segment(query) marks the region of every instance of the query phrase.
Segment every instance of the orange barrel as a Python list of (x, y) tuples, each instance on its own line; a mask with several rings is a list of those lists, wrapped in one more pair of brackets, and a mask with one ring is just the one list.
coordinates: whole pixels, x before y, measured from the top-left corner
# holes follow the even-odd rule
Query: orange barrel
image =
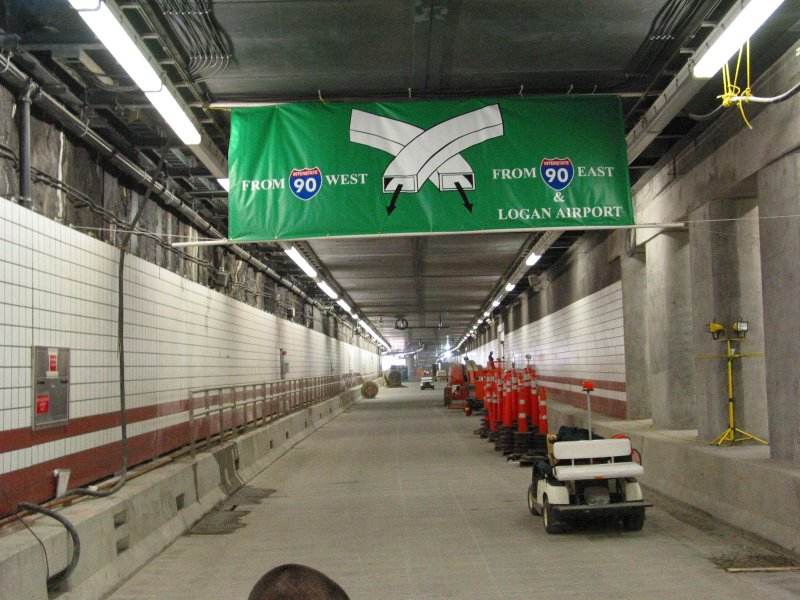
[(538, 425), (539, 433), (545, 435), (548, 433), (547, 406), (547, 396), (546, 389), (540, 386), (539, 391), (539, 408)]
[(518, 432), (528, 432), (528, 407), (530, 403), (530, 378), (529, 369), (522, 370), (522, 380), (519, 386), (518, 399)]

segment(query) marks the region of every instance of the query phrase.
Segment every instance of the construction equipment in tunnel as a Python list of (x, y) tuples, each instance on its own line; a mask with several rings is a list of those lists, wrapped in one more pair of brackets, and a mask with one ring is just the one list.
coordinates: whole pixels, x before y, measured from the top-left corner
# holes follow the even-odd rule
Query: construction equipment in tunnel
[(473, 405), (470, 399), (474, 398), (474, 391), (475, 371), (474, 364), (461, 365), (456, 363), (450, 366), (448, 372), (448, 381), (444, 390), (444, 405), (452, 409), (458, 409), (462, 410)]
[(367, 381), (362, 384), (361, 389), (361, 394), (363, 398), (370, 399), (374, 398), (378, 395), (379, 387), (375, 381)]
[(625, 436), (605, 440), (592, 433), (592, 408), (591, 395), (594, 390), (594, 381), (584, 380), (581, 388), (586, 393), (588, 429), (561, 427), (557, 435), (548, 436), (548, 443), (545, 454), (533, 464), (531, 483), (526, 496), (530, 513), (542, 516), (546, 533), (562, 533), (570, 522), (583, 518), (602, 517), (615, 519), (628, 531), (640, 531), (644, 525), (646, 508), (653, 505), (644, 501), (641, 488), (636, 478), (644, 474), (644, 469), (636, 459), (639, 454), (631, 445), (630, 439)]
[(744, 357), (753, 356), (763, 356), (763, 353), (744, 353), (738, 352), (735, 344), (742, 341), (746, 336), (749, 326), (747, 321), (741, 319), (731, 324), (728, 334), (724, 325), (714, 322), (708, 323), (708, 330), (714, 340), (725, 341), (726, 347), (725, 355), (715, 355), (726, 359), (727, 420), (727, 427), (724, 432), (713, 441), (713, 445), (720, 446), (748, 441), (752, 441), (767, 445), (767, 441), (738, 427), (736, 421), (734, 394), (733, 366), (735, 361)]
[(402, 375), (399, 369), (391, 368), (384, 376), (385, 382), (388, 387), (394, 388), (398, 387), (402, 387)]

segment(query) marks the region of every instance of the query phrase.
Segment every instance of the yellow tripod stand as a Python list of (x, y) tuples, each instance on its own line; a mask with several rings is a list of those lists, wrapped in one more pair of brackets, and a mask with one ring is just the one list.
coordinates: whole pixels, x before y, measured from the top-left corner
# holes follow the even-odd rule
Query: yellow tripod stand
[(726, 336), (726, 354), (722, 357), (726, 358), (727, 384), (728, 412), (728, 427), (721, 435), (712, 442), (713, 445), (720, 446), (747, 441), (753, 441), (767, 445), (767, 441), (755, 435), (741, 429), (736, 426), (734, 399), (733, 370), (733, 361), (748, 355), (737, 353), (733, 344), (734, 339)]

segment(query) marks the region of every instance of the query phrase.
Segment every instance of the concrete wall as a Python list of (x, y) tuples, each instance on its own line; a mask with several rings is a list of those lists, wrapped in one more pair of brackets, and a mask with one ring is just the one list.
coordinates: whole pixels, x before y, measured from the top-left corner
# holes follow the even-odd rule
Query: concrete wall
[(586, 402), (580, 383), (586, 379), (594, 380), (598, 393), (594, 396), (596, 409), (610, 415), (624, 416), (626, 412), (626, 371), (623, 326), (623, 312), (618, 239), (603, 232), (593, 232), (585, 235), (541, 278), (536, 290), (527, 292), (510, 310), (510, 326), (503, 338), (486, 336), (479, 339), (480, 344), (467, 352), (469, 357), (484, 365), (491, 350), (497, 359), (504, 355), (508, 365), (524, 366), (529, 354), (541, 382), (553, 398), (580, 406)]
[[(337, 416), (355, 400), (358, 391), (350, 390), (342, 394), (242, 435), (236, 439), (198, 454), (195, 461), (188, 456), (169, 463), (130, 481), (112, 497), (101, 499), (88, 499), (61, 509), (61, 513), (73, 523), (80, 535), (82, 550), (78, 567), (58, 596), (63, 600), (99, 600), (161, 551), (228, 495), (259, 473), (305, 437)], [(28, 531), (22, 530), (0, 537), (0, 598), (19, 600), (48, 600), (46, 584), (47, 571), (41, 548)], [(71, 554), (65, 529), (53, 520), (37, 517), (30, 525), (46, 546), (50, 572), (56, 573), (65, 567)]]
[(649, 389), (652, 417), (655, 426), (666, 429), (684, 429), (693, 427), (694, 419), (693, 364), (691, 359), (692, 345), (692, 319), (691, 288), (689, 284), (689, 237), (687, 231), (675, 232), (665, 232), (648, 241), (646, 266), (647, 286), (647, 349)]
[(723, 338), (714, 342), (706, 327), (711, 320), (728, 325), (739, 319), (748, 319), (750, 327), (747, 337), (734, 345), (736, 350), (747, 355), (734, 363), (734, 396), (736, 400), (738, 426), (764, 438), (768, 436), (766, 381), (764, 350), (764, 329), (762, 297), (758, 200), (753, 196), (712, 201), (691, 213), (691, 290), (692, 294), (694, 365), (697, 420), (697, 428), (702, 439), (713, 439), (726, 428), (727, 405), (725, 392), (727, 383), (724, 354), (727, 349)]
[[(735, 346), (746, 355), (734, 363), (737, 426), (761, 437), (769, 437), (771, 456), (800, 463), (800, 411), (797, 399), (800, 388), (796, 367), (800, 353), (795, 329), (798, 291), (797, 238), (798, 174), (797, 149), (800, 144), (800, 96), (782, 103), (755, 107), (750, 112), (753, 129), (746, 129), (736, 111), (728, 111), (688, 145), (674, 149), (633, 188), (637, 222), (691, 221), (687, 231), (637, 230), (634, 256), (644, 265), (644, 276), (628, 256), (623, 266), (624, 309), (646, 322), (646, 333), (626, 326), (626, 353), (645, 357), (644, 371), (629, 371), (629, 376), (645, 378), (651, 405), (638, 411), (639, 416), (652, 416), (656, 428), (696, 431), (702, 440), (713, 440), (726, 428), (726, 394), (724, 346), (712, 340), (705, 325), (715, 319), (727, 326), (741, 317), (751, 322), (747, 338)], [(761, 95), (778, 94), (797, 82), (800, 68), (792, 49), (756, 82)]]
[[(734, 344), (743, 356), (734, 362), (734, 392), (738, 427), (769, 440), (772, 457), (800, 464), (800, 330), (800, 271), (797, 260), (800, 249), (800, 227), (797, 217), (800, 200), (800, 94), (782, 103), (748, 107), (753, 129), (746, 128), (736, 110), (727, 111), (713, 123), (700, 125), (692, 142), (674, 147), (632, 188), (637, 223), (690, 222), (682, 229), (641, 228), (632, 233), (588, 234), (543, 275), (543, 288), (526, 298), (528, 321), (536, 324), (563, 309), (595, 297), (597, 281), (615, 282), (621, 279), (624, 360), (622, 368), (628, 419), (651, 419), (654, 429), (682, 431), (708, 442), (715, 438), (727, 427), (727, 411), (724, 345), (712, 340), (706, 325), (715, 319), (728, 327), (741, 317), (751, 323), (747, 338)], [(793, 48), (757, 79), (759, 94), (767, 96), (783, 92), (800, 80), (800, 67)], [(547, 338), (544, 333), (514, 319), (513, 330), (507, 333), (505, 350), (509, 359), (519, 359)], [(482, 362), (490, 350), (501, 353), (499, 342), (484, 334), (467, 353)], [(551, 353), (563, 348), (562, 368), (569, 367), (569, 336), (560, 336)]]
[[(94, 481), (112, 473), (120, 466), (118, 372), (116, 340), (117, 285), (116, 276), (118, 251), (114, 247), (5, 200), (0, 200), (0, 336), (3, 360), (0, 369), (0, 486), (7, 492), (0, 500), (0, 513), (8, 512), (19, 500), (42, 501), (54, 494), (53, 468), (71, 468), (73, 485)], [(135, 464), (186, 442), (189, 389), (280, 379), (279, 350), (284, 348), (290, 368), (287, 378), (334, 375), (357, 371), (370, 376), (378, 371), (378, 356), (370, 349), (340, 340), (280, 318), (215, 291), (137, 257), (128, 257), (126, 264), (126, 374), (132, 458)], [(32, 432), (31, 349), (33, 345), (71, 348), (70, 424)]]
[[(759, 224), (761, 247), (761, 272), (763, 288), (764, 323), (766, 358), (766, 381), (771, 449), (774, 457), (800, 466), (800, 340), (800, 268), (797, 263), (800, 252), (800, 220), (796, 217), (800, 203), (800, 155), (795, 147), (795, 151), (771, 163), (758, 174), (758, 192), (760, 213), (763, 218)], [(800, 99), (795, 102), (796, 110), (800, 114)], [(800, 139), (800, 130), (796, 129), (794, 134)]]

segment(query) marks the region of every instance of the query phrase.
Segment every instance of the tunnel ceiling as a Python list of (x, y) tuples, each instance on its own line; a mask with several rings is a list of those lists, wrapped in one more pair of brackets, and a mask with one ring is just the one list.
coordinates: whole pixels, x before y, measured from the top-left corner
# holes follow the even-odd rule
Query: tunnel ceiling
[[(484, 239), (483, 243), (477, 243), (474, 236), (462, 235), (404, 238), (378, 238), (363, 240), (318, 240), (311, 243), (314, 250), (338, 282), (379, 328), (394, 348), (437, 348), (450, 338), (451, 344), (457, 342), (474, 319), (477, 312), (505, 268), (520, 252), (528, 236), (519, 234), (496, 234)], [(395, 324), (401, 317), (408, 323), (407, 329), (398, 329)]]
[[(200, 121), (206, 134), (223, 154), (227, 152), (228, 114), (208, 107), (214, 101), (274, 101), (459, 97), (463, 96), (614, 93), (622, 98), (627, 130), (633, 127), (717, 21), (736, 0), (205, 0), (115, 0)], [(397, 349), (457, 341), (511, 265), (531, 241), (529, 234), (495, 235), (310, 242), (306, 253), (329, 273)], [(0, 0), (6, 51), (11, 49), (16, 62), (123, 152), (151, 169), (163, 144), (164, 126), (65, 0)], [(176, 143), (168, 150), (167, 169), (174, 191), (222, 231), (227, 231), (226, 193), (187, 149)], [(796, 42), (800, 8), (790, 0), (753, 39), (753, 61), (757, 73)], [(682, 115), (678, 116), (631, 166), (631, 181), (641, 177), (672, 145), (692, 139), (704, 126)], [(185, 30), (186, 8), (193, 4), (209, 5), (220, 47), (231, 53), (230, 60), (212, 59)], [(282, 256), (278, 247), (266, 244), (247, 248), (285, 275), (289, 274), (312, 295), (324, 299), (319, 290)], [(709, 84), (690, 104), (688, 109), (703, 113), (716, 106), (717, 83)], [(578, 236), (572, 232), (547, 253), (537, 270), (553, 263)], [(397, 316), (408, 320), (409, 330), (394, 329)]]
[(626, 69), (664, 0), (612, 0), (536, 2), (516, 0), (402, 1), (379, 0), (266, 2), (218, 0), (214, 3), (216, 18), (233, 40), (236, 65), (207, 83), (214, 97), (241, 98), (316, 98), (318, 89), (326, 96), (404, 95), (410, 87), (412, 93), (514, 90), (525, 84), (531, 92), (566, 92), (569, 86), (606, 88), (624, 82)]

